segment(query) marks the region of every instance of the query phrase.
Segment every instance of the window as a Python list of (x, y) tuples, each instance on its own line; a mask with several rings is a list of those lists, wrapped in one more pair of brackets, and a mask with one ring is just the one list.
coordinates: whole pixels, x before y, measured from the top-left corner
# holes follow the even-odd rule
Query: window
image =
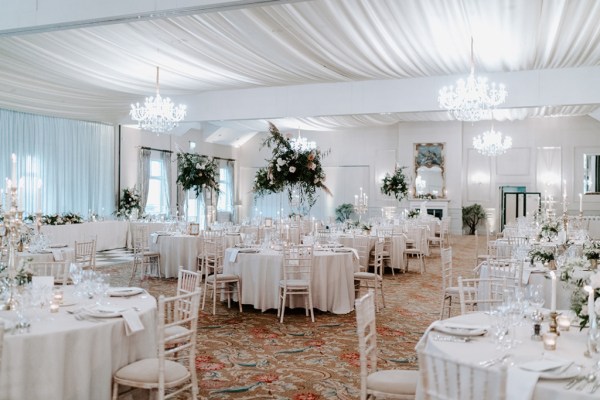
[(145, 214), (166, 214), (168, 205), (167, 204), (166, 193), (168, 193), (167, 187), (166, 176), (162, 160), (158, 159), (150, 159), (150, 173), (148, 185), (148, 195), (145, 210)]

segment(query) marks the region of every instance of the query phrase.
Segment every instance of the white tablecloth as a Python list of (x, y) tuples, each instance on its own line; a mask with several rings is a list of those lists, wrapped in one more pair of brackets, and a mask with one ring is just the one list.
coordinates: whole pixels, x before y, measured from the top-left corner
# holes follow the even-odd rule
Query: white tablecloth
[[(391, 237), (392, 243), (390, 258), (391, 266), (395, 269), (404, 269), (404, 251), (406, 248), (406, 241), (404, 236), (400, 235), (394, 235)], [(353, 243), (353, 236), (340, 236), (338, 241), (342, 244), (347, 247), (352, 247)], [(370, 236), (369, 246), (370, 244), (369, 253), (374, 249), (375, 244), (378, 237), (374, 236)]]
[[(153, 251), (159, 251), (162, 276), (168, 278), (173, 277), (177, 277), (179, 265), (186, 269), (196, 271), (197, 267), (197, 259), (198, 255), (202, 254), (204, 246), (202, 236), (186, 235), (158, 235), (156, 241), (150, 239), (150, 249)], [(224, 247), (230, 247), (240, 242), (240, 234), (224, 234)]]
[(21, 262), (22, 259), (24, 263), (29, 260), (33, 262), (43, 262), (66, 261), (73, 261), (75, 258), (75, 252), (73, 247), (66, 247), (62, 248), (50, 249), (36, 253), (24, 252), (17, 252), (17, 263)]
[[(61, 307), (59, 313), (40, 312), (42, 320), (38, 322), (32, 320), (30, 333), (17, 334), (5, 333), (0, 372), (0, 400), (28, 399), (63, 400), (99, 399), (106, 400), (111, 398), (111, 383), (113, 373), (124, 365), (145, 357), (152, 357), (156, 355), (156, 300), (148, 295), (139, 295), (131, 298), (110, 298), (113, 304), (140, 308), (139, 315), (145, 329), (130, 336), (125, 335), (125, 324), (122, 318), (105, 318), (99, 322), (79, 321), (65, 311), (78, 306)], [(0, 318), (14, 320), (16, 316), (14, 311), (0, 311)]]
[[(224, 263), (224, 272), (237, 274), (241, 277), (243, 304), (251, 304), (257, 309), (264, 311), (268, 309), (276, 309), (278, 302), (278, 284), (282, 277), (282, 253), (274, 250), (263, 250), (259, 253), (238, 253), (235, 263), (231, 259), (231, 253), (235, 250), (230, 248), (225, 251)], [(339, 314), (349, 313), (353, 310), (354, 300), (354, 281), (353, 272), (358, 271), (359, 265), (353, 253), (336, 253), (328, 251), (315, 251), (312, 284), (313, 304), (314, 308)], [(304, 308), (304, 301), (298, 298), (294, 303)]]
[(152, 234), (153, 232), (162, 231), (167, 231), (171, 224), (166, 222), (148, 222), (136, 221), (132, 221), (127, 224), (127, 228), (126, 247), (130, 249), (133, 248), (133, 240), (132, 236), (134, 231), (137, 226), (148, 226), (148, 234)]
[[(476, 337), (473, 341), (466, 343), (458, 343), (428, 339), (426, 344), (428, 352), (442, 354), (461, 363), (475, 363), (500, 357), (505, 353), (496, 349), (497, 345), (493, 341), (489, 333), (482, 337)], [(591, 367), (594, 362), (591, 358), (586, 358), (583, 354), (586, 349), (587, 328), (580, 332), (578, 328), (572, 328), (567, 332), (562, 332), (557, 342), (557, 349), (553, 351), (546, 351), (544, 355), (574, 362), (583, 366), (584, 370)], [(528, 361), (539, 360), (544, 352), (542, 342), (530, 340), (533, 328), (532, 322), (528, 320), (516, 328), (516, 338), (521, 342), (507, 352), (511, 355), (510, 361), (516, 365), (508, 368), (517, 368), (518, 365)], [(564, 389), (567, 380), (548, 380), (540, 379), (535, 386), (531, 400), (561, 399), (566, 400), (598, 398), (598, 392), (594, 395), (589, 395), (590, 385), (582, 391)], [(478, 325), (490, 325), (491, 317), (483, 313), (475, 313), (451, 318), (443, 321), (465, 324)], [(515, 392), (510, 380), (507, 388), (509, 395), (507, 399), (514, 400), (526, 398), (523, 392)], [(548, 327), (546, 322), (542, 326), (542, 332), (547, 331)], [(419, 387), (417, 393), (417, 399), (422, 398)], [(430, 335), (436, 335), (435, 331), (431, 331)], [(489, 367), (493, 369), (498, 367)]]
[(96, 251), (120, 248), (126, 247), (127, 229), (127, 221), (102, 221), (100, 222), (86, 222), (79, 224), (57, 225), (42, 225), (41, 232), (50, 238), (51, 243), (64, 243), (70, 246), (74, 246), (74, 241), (88, 241), (95, 238), (97, 240), (96, 245)]

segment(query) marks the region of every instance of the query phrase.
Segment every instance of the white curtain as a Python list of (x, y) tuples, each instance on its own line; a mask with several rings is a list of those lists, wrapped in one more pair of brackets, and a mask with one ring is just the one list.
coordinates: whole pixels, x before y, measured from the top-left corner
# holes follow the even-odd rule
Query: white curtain
[(17, 180), (22, 178), (24, 185), (23, 208), (26, 214), (36, 213), (38, 207), (37, 194), (38, 181), (43, 182), (40, 190), (41, 210), (43, 214), (75, 212), (85, 217), (91, 212), (109, 216), (115, 209), (116, 203), (114, 188), (115, 161), (114, 156), (115, 135), (113, 126), (103, 124), (42, 116), (0, 109), (0, 173), (1, 187), (6, 191), (5, 179), (11, 176), (11, 153), (17, 154)]
[(165, 202), (162, 206), (161, 212), (164, 213), (170, 214), (170, 204), (171, 182), (172, 181), (171, 174), (171, 157), (172, 153), (167, 151), (162, 151), (160, 154), (160, 158), (162, 162), (162, 178), (165, 183), (162, 187), (162, 192), (161, 197)]
[(147, 148), (140, 148), (138, 158), (138, 184), (141, 196), (141, 210), (145, 210), (148, 198), (149, 185), (150, 171), (150, 166), (151, 154), (152, 150)]

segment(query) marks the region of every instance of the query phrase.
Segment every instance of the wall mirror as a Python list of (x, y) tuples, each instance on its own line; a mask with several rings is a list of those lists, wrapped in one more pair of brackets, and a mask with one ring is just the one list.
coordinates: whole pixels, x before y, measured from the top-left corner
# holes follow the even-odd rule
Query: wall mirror
[(414, 198), (445, 198), (445, 182), (444, 159), (444, 143), (426, 143), (424, 144), (415, 144), (414, 158), (415, 168), (415, 177), (413, 191)]
[(584, 154), (584, 185), (583, 192), (586, 194), (600, 194), (600, 154)]

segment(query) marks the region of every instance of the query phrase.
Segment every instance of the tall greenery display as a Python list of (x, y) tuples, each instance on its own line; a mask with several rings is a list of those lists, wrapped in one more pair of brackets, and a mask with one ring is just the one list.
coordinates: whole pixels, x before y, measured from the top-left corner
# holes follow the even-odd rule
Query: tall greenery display
[(408, 184), (407, 179), (403, 170), (407, 167), (400, 167), (396, 166), (393, 175), (386, 173), (386, 175), (382, 181), (381, 193), (391, 196), (393, 195), (398, 201), (401, 201), (408, 196)]
[(338, 206), (335, 210), (336, 216), (336, 221), (339, 222), (344, 222), (350, 219), (351, 214), (354, 212), (354, 207), (352, 204), (348, 203), (343, 203)]
[(474, 235), (478, 225), (481, 221), (485, 220), (486, 216), (485, 210), (483, 208), (480, 204), (472, 204), (474, 205), (462, 207), (462, 216), (463, 226), (466, 226), (469, 230), (469, 235)]
[(218, 165), (214, 160), (206, 156), (192, 153), (177, 153), (178, 165), (178, 172), (177, 183), (180, 183), (184, 190), (194, 189), (197, 198), (204, 189), (214, 189), (218, 194), (219, 190), (217, 175), (218, 175)]
[(270, 148), (273, 156), (267, 160), (267, 166), (259, 169), (255, 176), (253, 190), (256, 196), (262, 196), (273, 193), (280, 193), (286, 191), (291, 203), (294, 191), (298, 197), (301, 205), (307, 205), (310, 209), (315, 203), (317, 198), (316, 191), (320, 189), (331, 195), (331, 191), (325, 186), (325, 175), (321, 163), (322, 153), (319, 149), (307, 150), (297, 150), (293, 149), (289, 138), (282, 135), (274, 124), (269, 123), (269, 135), (264, 141), (262, 145)]

